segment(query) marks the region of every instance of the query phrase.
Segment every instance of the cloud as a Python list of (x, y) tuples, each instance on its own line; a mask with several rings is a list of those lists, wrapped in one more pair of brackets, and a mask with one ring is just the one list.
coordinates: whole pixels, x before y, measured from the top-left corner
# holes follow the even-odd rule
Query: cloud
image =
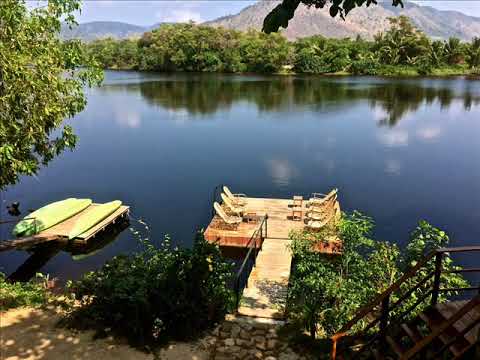
[(203, 22), (203, 20), (200, 13), (191, 9), (186, 8), (184, 9), (178, 9), (174, 10), (157, 12), (156, 16), (161, 22), (174, 23), (184, 23), (192, 21), (199, 23)]

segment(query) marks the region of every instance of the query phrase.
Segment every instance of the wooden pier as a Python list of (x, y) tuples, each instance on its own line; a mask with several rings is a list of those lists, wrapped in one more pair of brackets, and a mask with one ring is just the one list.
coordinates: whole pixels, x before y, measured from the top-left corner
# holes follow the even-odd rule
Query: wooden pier
[[(305, 200), (300, 207), (293, 205), (293, 199), (254, 198), (245, 197), (246, 205), (244, 211), (247, 214), (254, 214), (257, 218), (261, 218), (268, 214), (268, 226), (266, 238), (288, 240), (291, 231), (300, 231), (305, 228), (304, 215), (308, 210)], [(224, 246), (228, 246), (244, 248), (259, 225), (254, 221), (244, 221), (238, 225), (235, 229), (229, 229), (222, 226), (222, 221), (218, 216), (214, 216), (204, 234), (206, 241)], [(319, 244), (317, 250), (322, 253), (337, 254), (341, 253), (341, 242), (337, 239), (332, 239), (329, 243)]]
[[(291, 270), (292, 255), (289, 247), (292, 241), (288, 238), (291, 231), (302, 231), (305, 227), (305, 215), (308, 210), (306, 201), (296, 202), (292, 199), (278, 199), (245, 197), (244, 221), (233, 228), (223, 226), (221, 218), (215, 215), (204, 233), (206, 241), (228, 247), (245, 248), (258, 228), (261, 219), (268, 214), (268, 218), (263, 235), (263, 241), (254, 242), (259, 248), (255, 263), (246, 283), (237, 311), (239, 315), (264, 318), (283, 319), (285, 315), (285, 308), (288, 284)], [(320, 252), (331, 255), (341, 254), (342, 243), (338, 237), (334, 237), (329, 241), (317, 244), (315, 249)], [(340, 214), (339, 203), (335, 202), (335, 211)]]
[(32, 236), (10, 240), (0, 241), (0, 252), (15, 249), (20, 249), (29, 248), (36, 245), (53, 241), (62, 242), (68, 242), (74, 245), (85, 245), (99, 233), (103, 231), (107, 227), (127, 217), (129, 212), (129, 206), (121, 206), (114, 212), (106, 218), (89, 229), (75, 238), (70, 240), (68, 239), (68, 235), (78, 218), (86, 213), (91, 211), (100, 204), (93, 203), (84, 210), (60, 223), (51, 227)]

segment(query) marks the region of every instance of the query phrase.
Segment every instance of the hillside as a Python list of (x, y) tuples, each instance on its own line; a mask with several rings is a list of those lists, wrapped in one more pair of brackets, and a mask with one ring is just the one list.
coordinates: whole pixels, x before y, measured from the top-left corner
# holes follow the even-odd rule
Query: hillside
[[(442, 11), (426, 6), (421, 6), (411, 3), (407, 3), (404, 9), (392, 7), (389, 2), (367, 8), (363, 7), (354, 9), (347, 17), (346, 22), (339, 18), (332, 19), (328, 13), (328, 9), (322, 9), (308, 8), (302, 5), (298, 9), (294, 18), (283, 32), (287, 38), (294, 39), (319, 34), (329, 37), (337, 38), (354, 37), (358, 34), (365, 38), (370, 39), (377, 33), (388, 28), (388, 18), (402, 14), (410, 17), (417, 26), (433, 38), (445, 39), (452, 36), (465, 40), (470, 40), (476, 36), (480, 36), (480, 18), (472, 17), (459, 12), (451, 11)], [(160, 24), (145, 27), (126, 23), (109, 21), (83, 23), (71, 30), (62, 27), (62, 37), (66, 39), (79, 38), (88, 41), (101, 38), (112, 37), (119, 39), (138, 36), (159, 26)], [(279, 2), (266, 0), (245, 8), (236, 15), (225, 16), (203, 24), (214, 26), (219, 26), (239, 30), (255, 29), (260, 30), (265, 17)]]
[[(363, 7), (354, 9), (347, 17), (346, 22), (339, 18), (332, 19), (328, 13), (328, 9), (319, 9), (311, 8), (301, 5), (297, 10), (287, 29), (282, 31), (289, 40), (319, 34), (328, 37), (338, 38), (349, 37), (354, 37), (358, 34), (365, 38), (372, 38), (377, 33), (385, 30), (388, 26), (388, 17), (403, 15), (410, 17), (414, 23), (431, 37), (445, 39), (451, 36), (459, 37), (464, 40), (469, 40), (473, 37), (480, 36), (480, 18), (472, 17), (453, 11), (442, 11), (426, 6), (421, 6), (411, 3), (407, 3), (404, 9), (394, 7), (387, 3), (379, 3), (379, 5), (368, 8)], [(264, 17), (279, 3), (275, 1), (262, 1), (246, 8), (237, 14), (220, 18), (206, 23), (213, 26), (221, 26), (238, 30), (261, 29)]]
[(96, 21), (94, 22), (82, 23), (70, 30), (66, 25), (62, 26), (61, 37), (64, 39), (78, 38), (87, 41), (103, 38), (111, 37), (120, 39), (121, 38), (125, 38), (137, 36), (141, 36), (148, 28), (130, 24), (121, 22), (107, 21)]

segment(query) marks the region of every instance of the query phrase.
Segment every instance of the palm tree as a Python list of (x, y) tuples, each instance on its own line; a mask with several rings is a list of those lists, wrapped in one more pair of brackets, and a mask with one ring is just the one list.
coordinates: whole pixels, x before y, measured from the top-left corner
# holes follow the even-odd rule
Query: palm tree
[(454, 37), (450, 37), (445, 43), (444, 47), (444, 51), (445, 57), (447, 60), (448, 64), (453, 65), (458, 64), (464, 61), (464, 49), (460, 39)]

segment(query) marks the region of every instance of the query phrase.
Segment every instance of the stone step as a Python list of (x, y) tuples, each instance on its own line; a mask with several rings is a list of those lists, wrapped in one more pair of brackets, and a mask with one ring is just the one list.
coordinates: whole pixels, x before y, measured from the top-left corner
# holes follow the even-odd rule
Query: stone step
[(241, 315), (246, 316), (263, 318), (280, 319), (284, 319), (284, 311), (280, 309), (281, 310), (273, 309), (255, 309), (241, 306), (238, 310), (238, 314)]

